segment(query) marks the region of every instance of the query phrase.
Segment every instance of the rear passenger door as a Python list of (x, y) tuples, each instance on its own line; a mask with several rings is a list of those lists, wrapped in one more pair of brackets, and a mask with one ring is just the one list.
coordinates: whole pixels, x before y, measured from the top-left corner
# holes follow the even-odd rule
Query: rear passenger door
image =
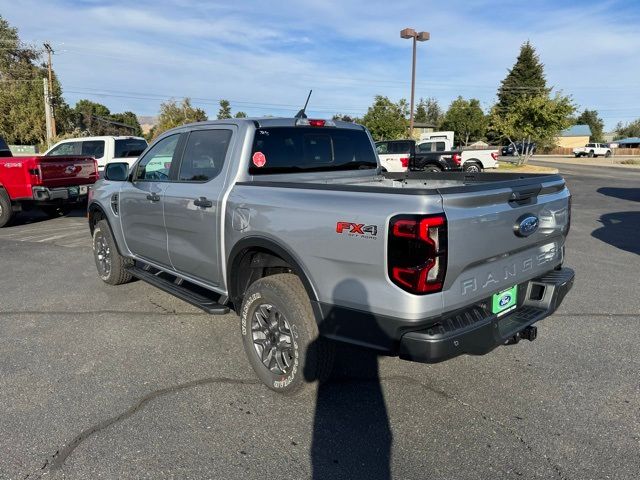
[(231, 125), (225, 126), (213, 127), (209, 126), (191, 131), (188, 135), (176, 178), (169, 184), (164, 195), (164, 217), (168, 238), (168, 249), (170, 260), (175, 270), (179, 272), (214, 286), (221, 283), (220, 225), (222, 221), (220, 208), (226, 179), (232, 142), (236, 127)]

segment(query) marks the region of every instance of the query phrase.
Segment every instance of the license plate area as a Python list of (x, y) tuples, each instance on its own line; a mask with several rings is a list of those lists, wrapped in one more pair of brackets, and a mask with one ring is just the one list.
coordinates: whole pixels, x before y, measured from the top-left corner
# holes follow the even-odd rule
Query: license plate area
[(492, 313), (500, 317), (513, 310), (517, 307), (517, 300), (518, 286), (515, 285), (507, 289), (500, 291), (492, 296)]

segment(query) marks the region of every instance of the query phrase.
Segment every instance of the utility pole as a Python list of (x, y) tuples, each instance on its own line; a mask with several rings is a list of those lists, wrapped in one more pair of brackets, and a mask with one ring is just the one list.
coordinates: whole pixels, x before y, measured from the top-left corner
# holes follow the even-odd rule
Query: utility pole
[[(48, 54), (48, 84), (49, 95), (52, 96), (53, 94), (52, 63), (52, 55), (54, 52), (50, 44), (48, 43), (44, 43), (44, 47)], [(56, 124), (51, 99), (49, 96), (49, 108), (51, 112), (51, 120), (50, 118), (51, 125), (51, 129), (52, 137), (56, 137)]]
[(405, 28), (400, 33), (401, 38), (406, 39), (412, 38), (413, 42), (412, 69), (411, 91), (410, 104), (410, 137), (413, 137), (414, 117), (414, 105), (415, 83), (416, 52), (417, 41), (426, 41), (430, 39), (430, 35), (429, 32), (417, 32), (411, 28)]
[(52, 128), (52, 114), (48, 84), (46, 78), (43, 78), (44, 96), (45, 114), (46, 126), (46, 130), (47, 144), (49, 148), (52, 144), (53, 133)]

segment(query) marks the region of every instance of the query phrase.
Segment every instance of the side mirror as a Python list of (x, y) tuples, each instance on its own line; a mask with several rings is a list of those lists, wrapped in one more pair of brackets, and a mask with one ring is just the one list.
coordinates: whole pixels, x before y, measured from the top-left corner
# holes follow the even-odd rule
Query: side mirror
[(120, 182), (127, 181), (129, 176), (129, 164), (125, 162), (116, 162), (112, 163), (108, 163), (105, 168), (104, 173), (104, 179), (111, 181), (116, 181)]

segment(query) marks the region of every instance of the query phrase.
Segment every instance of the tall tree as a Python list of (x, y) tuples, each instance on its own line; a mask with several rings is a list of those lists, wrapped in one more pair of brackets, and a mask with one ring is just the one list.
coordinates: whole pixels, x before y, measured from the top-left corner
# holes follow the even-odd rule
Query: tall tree
[[(509, 143), (520, 141), (529, 143), (536, 142), (539, 148), (553, 145), (561, 131), (571, 125), (571, 117), (576, 109), (570, 98), (557, 93), (552, 99), (548, 95), (522, 96), (516, 99), (507, 114), (494, 105), (490, 118), (491, 128), (500, 133)], [(527, 151), (520, 156), (519, 163), (526, 163), (533, 152)]]
[(497, 106), (504, 112), (508, 112), (512, 106), (521, 96), (526, 95), (531, 96), (548, 95), (552, 89), (546, 87), (546, 78), (544, 72), (544, 66), (541, 62), (533, 46), (527, 41), (521, 47), (520, 52), (514, 65), (510, 70), (498, 89), (498, 101)]
[(126, 111), (122, 113), (111, 114), (111, 119), (117, 122), (129, 125), (132, 129), (125, 129), (127, 134), (131, 135), (138, 136), (142, 135), (142, 129), (136, 114), (130, 111)]
[(603, 142), (603, 137), (604, 123), (602, 119), (598, 116), (598, 112), (595, 110), (591, 110), (585, 109), (576, 119), (576, 124), (589, 125), (591, 132), (590, 142)]
[(475, 99), (465, 100), (460, 96), (452, 102), (444, 117), (441, 126), (442, 130), (451, 130), (455, 132), (455, 138), (458, 144), (468, 145), (470, 142), (482, 139), (486, 132), (488, 123), (485, 115), (480, 105), (479, 100)]
[(388, 97), (377, 95), (374, 100), (373, 105), (369, 107), (367, 112), (362, 119), (363, 125), (367, 127), (375, 140), (394, 139), (405, 137), (407, 133), (408, 122), (406, 116), (407, 113), (406, 100), (401, 100), (397, 103), (392, 102)]
[(149, 135), (151, 139), (156, 137), (165, 131), (178, 126), (185, 124), (207, 120), (207, 116), (203, 109), (193, 107), (189, 98), (184, 98), (179, 105), (175, 100), (170, 100), (161, 104), (160, 111), (157, 124), (151, 131)]
[(425, 99), (421, 98), (420, 99), (416, 107), (416, 111), (414, 117), (415, 122), (431, 124), (437, 129), (440, 125), (443, 119), (444, 113), (436, 98), (429, 98)]
[(218, 112), (217, 118), (220, 119), (227, 119), (232, 118), (232, 116), (230, 102), (224, 99), (219, 101), (220, 108)]
[[(29, 46), (24, 45), (19, 38), (17, 29), (11, 27), (4, 18), (0, 15), (0, 38), (2, 42), (0, 50), (0, 133), (8, 143), (23, 144), (44, 144), (46, 136), (43, 91), (43, 78), (46, 78), (47, 70), (40, 64), (41, 56), (41, 51)], [(66, 127), (66, 116), (69, 108), (63, 100), (59, 82), (54, 71), (53, 80), (53, 88), (50, 94), (59, 130), (63, 132)]]
[(619, 139), (631, 137), (640, 137), (640, 118), (625, 124), (621, 122), (617, 124), (615, 129), (616, 135), (615, 139)]

